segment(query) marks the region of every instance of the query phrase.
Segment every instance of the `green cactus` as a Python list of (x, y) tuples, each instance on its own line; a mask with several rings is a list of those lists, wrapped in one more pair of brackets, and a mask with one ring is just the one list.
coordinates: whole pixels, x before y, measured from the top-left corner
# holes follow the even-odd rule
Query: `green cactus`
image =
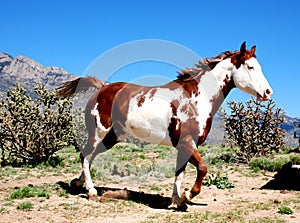
[(17, 86), (8, 90), (5, 97), (0, 100), (0, 159), (1, 165), (35, 165), (47, 161), (50, 156), (57, 151), (65, 147), (75, 143), (73, 123), (74, 115), (71, 109), (73, 104), (69, 99), (59, 100), (55, 91), (49, 92), (44, 85), (38, 85), (33, 89), (38, 97), (34, 100), (27, 94), (25, 88), (17, 84)]
[(279, 126), (285, 122), (284, 113), (282, 109), (276, 107), (275, 103), (272, 99), (265, 103), (266, 102), (255, 101), (252, 97), (250, 100), (244, 103), (232, 101), (227, 103), (232, 114), (228, 115), (225, 111), (221, 112), (221, 115), (224, 121), (224, 126), (225, 132), (224, 136), (230, 146), (238, 146), (237, 157), (239, 161), (247, 163), (249, 162), (251, 158), (255, 157), (268, 155), (286, 148), (285, 142), (284, 140), (285, 134), (284, 130)]

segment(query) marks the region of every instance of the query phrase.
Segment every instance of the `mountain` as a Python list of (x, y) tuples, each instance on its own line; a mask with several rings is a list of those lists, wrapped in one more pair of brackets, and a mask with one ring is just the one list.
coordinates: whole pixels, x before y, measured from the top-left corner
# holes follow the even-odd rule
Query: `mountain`
[(45, 66), (31, 59), (24, 56), (18, 56), (15, 58), (6, 53), (0, 53), (0, 80), (1, 78), (0, 87), (0, 92), (5, 92), (11, 87), (15, 86), (16, 83), (19, 83), (26, 88), (28, 92), (32, 95), (33, 93), (33, 88), (37, 83), (45, 84), (48, 89), (53, 89), (58, 86), (63, 82), (72, 79), (77, 76), (71, 74), (67, 72), (61, 68), (55, 67)]
[[(47, 88), (51, 90), (57, 87), (62, 83), (69, 80), (76, 78), (78, 76), (70, 74), (61, 68), (55, 67), (45, 66), (31, 59), (24, 56), (18, 56), (14, 58), (8, 54), (0, 52), (0, 92), (5, 92), (11, 87), (15, 86), (16, 83), (19, 83), (26, 88), (28, 93), (34, 98), (33, 88), (37, 83), (45, 84)], [(214, 118), (211, 131), (208, 137), (206, 142), (210, 144), (217, 144), (224, 143), (223, 134), (224, 136), (224, 130), (222, 127), (222, 120), (221, 116), (217, 113)], [(293, 139), (293, 122), (300, 122), (300, 118), (292, 118), (288, 116), (285, 116), (287, 122), (282, 125), (282, 129), (286, 130), (287, 134), (286, 140), (289, 146), (294, 147), (298, 146), (298, 141), (295, 139)], [(87, 101), (89, 95), (84, 95), (82, 101)], [(84, 103), (80, 104), (81, 107)]]
[(293, 118), (286, 115), (285, 114), (286, 123), (282, 124), (282, 128), (288, 133), (290, 134), (294, 134), (294, 123), (300, 123), (300, 117), (298, 118)]

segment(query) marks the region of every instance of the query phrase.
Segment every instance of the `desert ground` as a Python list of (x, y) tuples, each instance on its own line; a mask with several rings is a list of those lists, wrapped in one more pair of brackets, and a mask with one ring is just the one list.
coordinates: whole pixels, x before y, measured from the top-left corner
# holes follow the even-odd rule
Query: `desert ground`
[[(71, 180), (79, 176), (81, 168), (77, 153), (70, 149), (60, 152), (59, 164), (54, 167), (48, 164), (35, 167), (1, 167), (0, 182), (0, 222), (6, 223), (27, 222), (97, 222), (102, 223), (127, 222), (131, 223), (136, 222), (142, 223), (159, 222), (261, 222), (288, 222), (295, 223), (300, 222), (300, 191), (282, 188), (260, 189), (265, 185), (273, 181), (276, 172), (262, 171), (255, 171), (246, 165), (240, 165), (233, 163), (225, 163), (209, 164), (209, 174), (226, 174), (230, 182), (234, 184), (234, 188), (219, 189), (215, 186), (203, 186), (200, 194), (189, 204), (187, 211), (179, 211), (171, 203), (171, 199), (174, 177), (174, 170), (176, 155), (176, 150), (168, 148), (147, 148), (143, 150), (136, 148), (118, 146), (110, 151), (99, 155), (93, 163), (91, 172), (99, 197), (98, 201), (88, 200), (85, 189), (74, 190), (69, 186)], [(193, 185), (196, 173), (192, 166), (188, 166), (183, 180), (182, 189), (189, 188)]]

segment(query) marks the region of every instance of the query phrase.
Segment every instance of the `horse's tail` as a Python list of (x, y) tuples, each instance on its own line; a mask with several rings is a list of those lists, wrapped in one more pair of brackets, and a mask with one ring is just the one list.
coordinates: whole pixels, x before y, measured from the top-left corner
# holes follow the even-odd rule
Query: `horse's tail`
[(89, 88), (94, 87), (98, 89), (102, 88), (105, 84), (105, 83), (99, 80), (94, 77), (81, 77), (71, 81), (65, 82), (61, 86), (57, 88), (57, 93), (59, 98), (63, 98), (71, 96), (78, 93), (86, 92)]

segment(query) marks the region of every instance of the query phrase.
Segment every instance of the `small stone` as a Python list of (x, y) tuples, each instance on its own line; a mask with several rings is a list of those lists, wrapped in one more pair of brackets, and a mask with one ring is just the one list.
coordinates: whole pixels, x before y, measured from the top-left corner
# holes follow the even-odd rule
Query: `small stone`
[(210, 184), (209, 189), (216, 190), (218, 189), (216, 185), (211, 185)]
[(281, 203), (277, 198), (276, 200), (275, 198), (274, 203), (277, 204)]

